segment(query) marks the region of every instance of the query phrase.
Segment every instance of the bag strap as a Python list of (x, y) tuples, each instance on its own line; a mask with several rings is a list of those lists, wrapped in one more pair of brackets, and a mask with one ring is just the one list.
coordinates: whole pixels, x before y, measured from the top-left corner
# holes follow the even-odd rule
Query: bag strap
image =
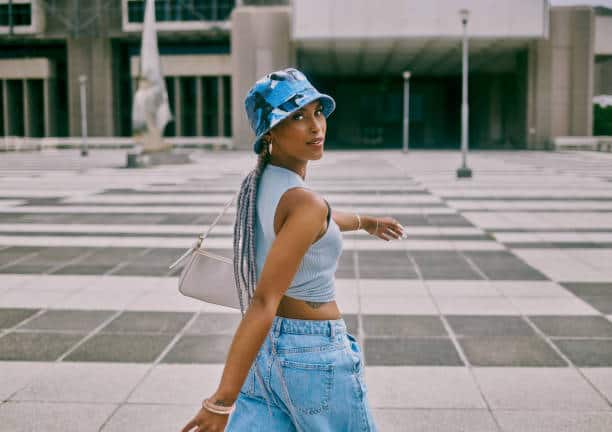
[(208, 236), (211, 231), (216, 225), (220, 219), (225, 213), (231, 204), (234, 200), (239, 194), (241, 190), (238, 190), (226, 204), (223, 209), (211, 224), (205, 233), (201, 233), (198, 237), (195, 243), (184, 253), (169, 266), (170, 271), (171, 270), (182, 262), (196, 250), (199, 249), (204, 239)]
[(199, 238), (204, 239), (208, 236), (210, 232), (218, 222), (220, 219), (225, 213), (231, 204), (234, 200), (239, 194), (240, 190), (234, 194), (231, 199), (227, 202), (225, 206), (221, 212), (210, 225), (206, 232), (202, 234), (200, 234)]

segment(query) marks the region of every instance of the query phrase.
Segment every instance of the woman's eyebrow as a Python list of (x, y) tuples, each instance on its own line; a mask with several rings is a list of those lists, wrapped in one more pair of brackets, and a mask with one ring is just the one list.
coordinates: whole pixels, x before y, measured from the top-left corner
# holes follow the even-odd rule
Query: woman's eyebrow
[[(323, 109), (323, 105), (320, 103), (318, 104), (316, 109), (318, 110), (319, 109)], [(304, 107), (300, 108), (299, 109), (295, 111), (297, 112), (305, 110), (304, 109)]]

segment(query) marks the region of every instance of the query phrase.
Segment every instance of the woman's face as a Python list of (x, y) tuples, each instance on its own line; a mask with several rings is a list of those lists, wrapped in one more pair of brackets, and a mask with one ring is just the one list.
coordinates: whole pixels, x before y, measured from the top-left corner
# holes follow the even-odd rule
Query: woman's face
[[(299, 160), (304, 161), (320, 159), (323, 155), (323, 149), (326, 130), (326, 118), (323, 113), (321, 101), (315, 100), (290, 115), (279, 123), (265, 135), (267, 141), (272, 140), (272, 161), (285, 162), (291, 160)], [(321, 140), (317, 143), (310, 143), (317, 138)]]

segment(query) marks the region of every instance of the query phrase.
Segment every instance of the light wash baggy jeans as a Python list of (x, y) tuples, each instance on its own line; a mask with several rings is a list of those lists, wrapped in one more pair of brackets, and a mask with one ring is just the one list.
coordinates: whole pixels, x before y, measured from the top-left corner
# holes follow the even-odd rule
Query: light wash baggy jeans
[[(249, 372), (235, 404), (235, 409), (229, 417), (225, 432), (334, 432), (349, 431), (377, 432), (367, 398), (368, 393), (364, 378), (363, 355), (355, 337), (347, 332), (345, 321), (341, 318), (336, 320), (306, 320), (290, 319), (276, 316), (269, 332)], [(254, 373), (257, 367), (260, 374)]]

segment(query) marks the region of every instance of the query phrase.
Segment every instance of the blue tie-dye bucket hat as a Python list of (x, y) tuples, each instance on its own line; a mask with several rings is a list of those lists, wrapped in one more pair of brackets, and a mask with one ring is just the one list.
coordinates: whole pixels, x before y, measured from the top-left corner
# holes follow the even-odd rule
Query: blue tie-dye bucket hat
[(256, 136), (253, 147), (254, 153), (259, 153), (263, 145), (261, 137), (281, 121), (292, 113), (319, 98), (323, 107), (323, 114), (327, 117), (334, 111), (336, 104), (332, 97), (321, 93), (315, 89), (302, 72), (294, 68), (287, 68), (278, 71), (272, 72), (257, 81), (249, 91), (245, 99), (245, 108), (251, 126)]

